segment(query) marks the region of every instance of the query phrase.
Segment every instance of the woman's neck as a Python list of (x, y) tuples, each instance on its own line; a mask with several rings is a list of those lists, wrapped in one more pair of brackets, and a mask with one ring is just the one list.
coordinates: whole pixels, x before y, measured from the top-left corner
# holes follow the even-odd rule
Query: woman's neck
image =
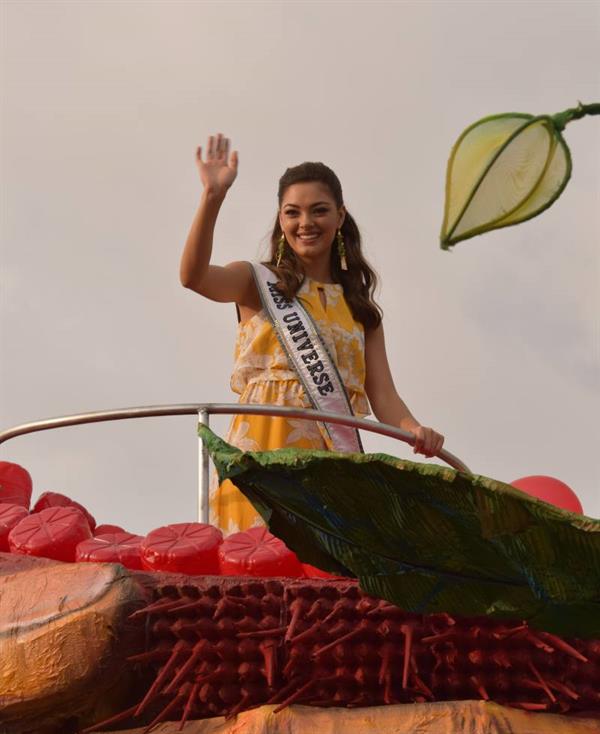
[(304, 270), (306, 275), (313, 280), (324, 283), (333, 283), (330, 266), (328, 257), (327, 261), (303, 261)]

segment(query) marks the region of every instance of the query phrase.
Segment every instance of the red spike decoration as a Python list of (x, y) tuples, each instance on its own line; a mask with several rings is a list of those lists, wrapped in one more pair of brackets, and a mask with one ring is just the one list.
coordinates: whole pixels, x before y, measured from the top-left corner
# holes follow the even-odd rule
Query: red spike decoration
[(290, 610), (292, 614), (285, 636), (285, 641), (288, 642), (293, 636), (294, 631), (300, 617), (305, 607), (302, 599), (297, 599), (290, 604)]
[(97, 723), (96, 724), (85, 729), (81, 730), (80, 734), (90, 734), (96, 731), (100, 728), (103, 728), (122, 721), (134, 715), (134, 713), (138, 707), (138, 703), (123, 711), (116, 715)]
[[(196, 682), (192, 685), (189, 685), (189, 694), (188, 694), (184, 710), (179, 723), (178, 731), (181, 731), (191, 712), (195, 701), (197, 697), (200, 686), (200, 682)], [(184, 690), (182, 687), (182, 691)]]
[(142, 701), (139, 705), (135, 712), (135, 716), (139, 716), (140, 714), (158, 693), (161, 686), (173, 668), (177, 659), (185, 648), (185, 643), (182, 641), (178, 641), (174, 647), (171, 655), (167, 662), (158, 675), (153, 684)]
[(312, 679), (299, 688), (274, 710), (274, 714), (279, 712), (299, 699), (308, 692), (308, 690), (317, 682), (313, 679)]
[(412, 651), (412, 642), (414, 626), (413, 624), (405, 624), (400, 626), (405, 637), (404, 652), (403, 674), (402, 679), (402, 688), (407, 689), (409, 667)]
[(533, 712), (587, 712), (600, 710), (600, 644), (592, 640), (566, 639), (531, 628), (521, 620), (499, 622), (486, 618), (452, 618), (445, 614), (417, 615), (364, 595), (353, 580), (210, 577), (173, 576), (168, 584), (162, 576), (162, 587), (155, 581), (153, 601), (131, 615), (129, 624), (146, 632), (146, 649), (133, 652), (128, 661), (136, 670), (153, 671), (155, 678), (141, 702), (111, 720), (152, 727), (170, 718), (179, 723), (179, 730), (191, 717), (232, 716), (251, 707), (271, 703), (279, 711), (293, 703), (317, 706), (363, 706), (479, 698)]
[(272, 640), (265, 640), (259, 644), (259, 648), (263, 656), (264, 662), (264, 671), (268, 687), (273, 687), (275, 679), (276, 667), (276, 652), (275, 647), (276, 643)]

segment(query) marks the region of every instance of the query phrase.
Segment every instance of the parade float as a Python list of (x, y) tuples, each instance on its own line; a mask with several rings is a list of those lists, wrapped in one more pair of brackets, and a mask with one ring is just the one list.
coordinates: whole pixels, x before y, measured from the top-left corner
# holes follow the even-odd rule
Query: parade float
[[(555, 482), (546, 495), (525, 481), (511, 485), (474, 474), (450, 453), (439, 454), (451, 467), (407, 461), (382, 454), (347, 454), (291, 449), (245, 453), (219, 439), (208, 427), (208, 414), (251, 410), (338, 422), (410, 440), (399, 430), (369, 421), (270, 406), (202, 405), (130, 409), (48, 420), (2, 432), (0, 442), (34, 431), (118, 418), (198, 413), (203, 465), (200, 478), (199, 521), (165, 526), (138, 537), (118, 525), (99, 525), (85, 507), (60, 493), (43, 493), (31, 507), (32, 481), (26, 469), (8, 461), (0, 463), (0, 731), (7, 734), (67, 734), (110, 731), (203, 732), (411, 732), (597, 732), (600, 728), (600, 521), (585, 517), (568, 487), (561, 508)], [(555, 116), (499, 115), (475, 123), (459, 138), (449, 160), (442, 246), (536, 216), (558, 198), (571, 174), (571, 160), (561, 132), (569, 120), (600, 112), (600, 105), (580, 106)], [(208, 454), (222, 479), (231, 479), (260, 512), (266, 526), (225, 537), (207, 522)]]

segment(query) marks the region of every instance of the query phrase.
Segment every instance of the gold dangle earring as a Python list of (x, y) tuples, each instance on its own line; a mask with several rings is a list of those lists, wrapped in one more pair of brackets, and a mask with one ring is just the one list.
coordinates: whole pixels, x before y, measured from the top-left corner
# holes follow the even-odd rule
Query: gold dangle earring
[(338, 229), (336, 234), (338, 253), (340, 259), (341, 269), (347, 272), (348, 268), (346, 258), (346, 254), (345, 243), (340, 229)]
[(280, 238), (278, 242), (277, 254), (276, 267), (280, 267), (281, 260), (283, 256), (285, 244), (285, 235), (282, 233)]

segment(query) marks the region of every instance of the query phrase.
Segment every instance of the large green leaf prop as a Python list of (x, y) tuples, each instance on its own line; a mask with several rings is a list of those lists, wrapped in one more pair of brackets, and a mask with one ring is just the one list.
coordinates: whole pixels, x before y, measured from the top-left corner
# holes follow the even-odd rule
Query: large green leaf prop
[(247, 496), (271, 528), (305, 562), (334, 573), (357, 577), (365, 592), (383, 598), (409, 611), (423, 613), (447, 612), (470, 616), (487, 615), (497, 618), (527, 619), (534, 626), (569, 636), (600, 637), (600, 522), (556, 508), (493, 479), (461, 473), (441, 466), (416, 463), (381, 454), (342, 454), (294, 449), (243, 453), (223, 441), (203, 425), (198, 428), (222, 479), (229, 478)]
[(445, 210), (441, 233), (441, 247), (446, 250), (458, 242), (494, 229), (515, 225), (537, 216), (555, 202), (566, 186), (571, 175), (572, 166), (570, 151), (561, 133), (569, 122), (589, 114), (600, 114), (600, 104), (580, 105), (553, 116), (544, 115), (538, 116), (521, 113), (506, 113), (483, 118), (466, 129), (453, 146), (447, 166)]

